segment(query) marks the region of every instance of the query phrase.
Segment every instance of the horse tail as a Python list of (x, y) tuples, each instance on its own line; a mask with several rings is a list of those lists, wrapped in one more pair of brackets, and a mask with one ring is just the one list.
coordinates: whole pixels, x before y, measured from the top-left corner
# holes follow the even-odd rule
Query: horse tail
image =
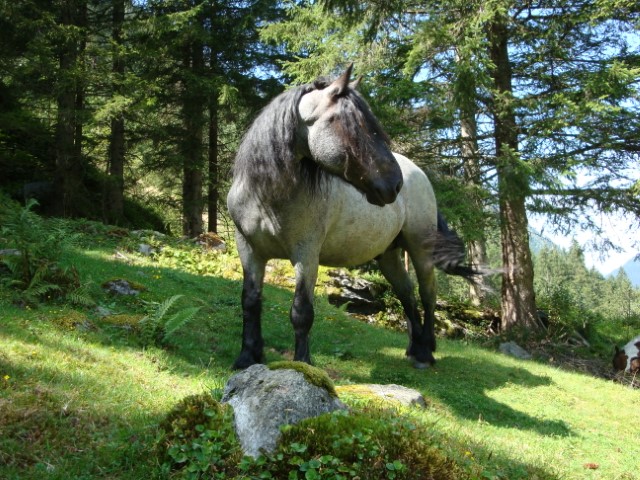
[(487, 274), (485, 272), (474, 267), (465, 262), (466, 253), (466, 249), (462, 240), (455, 231), (450, 229), (443, 215), (438, 210), (437, 215), (437, 233), (433, 247), (433, 260), (436, 267), (446, 273), (452, 275), (460, 276), (471, 282), (475, 283), (475, 276)]

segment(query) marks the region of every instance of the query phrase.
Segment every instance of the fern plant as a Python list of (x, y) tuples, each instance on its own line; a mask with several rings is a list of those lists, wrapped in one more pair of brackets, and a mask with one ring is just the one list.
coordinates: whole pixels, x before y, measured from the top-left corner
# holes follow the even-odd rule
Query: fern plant
[(4, 265), (9, 275), (2, 283), (18, 291), (18, 303), (35, 304), (42, 300), (56, 298), (82, 305), (94, 305), (93, 301), (88, 294), (89, 283), (81, 284), (78, 272), (73, 266), (61, 266), (59, 262), (65, 251), (75, 243), (77, 235), (70, 233), (61, 222), (46, 221), (31, 210), (38, 203), (31, 198), (24, 207), (5, 198), (0, 198), (0, 239), (2, 246), (10, 248), (10, 254), (0, 256), (0, 263)]
[(93, 287), (94, 283), (90, 277), (83, 283), (82, 283), (76, 288), (72, 290), (65, 294), (65, 300), (75, 305), (83, 307), (92, 307), (96, 306), (96, 302), (91, 295), (90, 290)]
[(74, 240), (74, 236), (57, 224), (48, 224), (31, 209), (39, 203), (31, 198), (23, 208), (15, 202), (3, 201), (0, 210), (0, 219), (2, 224), (1, 233), (7, 247), (14, 249), (15, 254), (2, 257), (3, 263), (7, 264), (14, 274), (27, 285), (36, 274), (37, 270), (45, 263), (54, 263), (59, 259), (64, 249)]
[(151, 312), (140, 320), (141, 339), (145, 346), (153, 344), (161, 346), (169, 342), (172, 336), (194, 318), (202, 307), (190, 307), (179, 310), (174, 313), (170, 314), (169, 313), (173, 306), (183, 295), (175, 295), (156, 305)]

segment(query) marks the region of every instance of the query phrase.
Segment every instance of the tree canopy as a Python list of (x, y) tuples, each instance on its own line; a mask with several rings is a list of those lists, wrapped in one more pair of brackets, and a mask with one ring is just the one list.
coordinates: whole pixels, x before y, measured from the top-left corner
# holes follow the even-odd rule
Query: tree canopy
[(9, 2), (0, 0), (0, 118), (0, 187), (15, 197), (37, 196), (48, 213), (99, 218), (112, 224), (165, 227), (192, 237), (219, 228), (230, 161), (248, 122), (261, 106), (289, 83), (301, 83), (332, 74), (354, 61), (357, 73), (367, 77), (361, 87), (398, 149), (426, 170), (438, 190), (439, 207), (468, 241), (472, 263), (487, 262), (487, 238), (500, 231), (501, 304), (505, 325), (535, 327), (537, 320), (533, 261), (529, 245), (528, 214), (546, 214), (550, 226), (566, 234), (578, 225), (598, 233), (601, 249), (616, 248), (591, 211), (627, 214), (631, 228), (640, 226), (640, 40), (640, 6), (632, 0), (551, 0), (543, 2), (395, 0), (386, 2), (343, 0), (300, 1), (248, 0), (95, 1), (83, 0)]

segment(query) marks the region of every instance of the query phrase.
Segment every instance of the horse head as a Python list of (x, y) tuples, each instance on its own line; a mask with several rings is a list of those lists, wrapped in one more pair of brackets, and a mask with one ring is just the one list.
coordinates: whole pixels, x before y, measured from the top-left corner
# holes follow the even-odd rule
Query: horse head
[(341, 76), (330, 84), (321, 85), (302, 96), (298, 105), (299, 125), (298, 139), (303, 156), (308, 156), (325, 170), (344, 179), (364, 194), (370, 203), (380, 206), (394, 202), (402, 186), (402, 173), (398, 164), (390, 149), (389, 139), (365, 101), (355, 89), (358, 82), (350, 82), (352, 65)]
[(626, 369), (628, 358), (624, 350), (620, 350), (616, 345), (615, 347), (614, 356), (612, 361), (614, 370), (618, 371), (622, 371)]

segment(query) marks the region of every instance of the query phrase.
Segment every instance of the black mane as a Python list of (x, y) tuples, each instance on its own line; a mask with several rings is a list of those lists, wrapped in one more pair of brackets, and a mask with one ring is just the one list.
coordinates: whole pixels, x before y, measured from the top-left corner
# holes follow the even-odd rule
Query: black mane
[[(332, 84), (329, 79), (322, 77), (312, 83), (295, 87), (282, 93), (266, 106), (254, 121), (244, 136), (236, 156), (233, 171), (234, 178), (241, 178), (248, 181), (263, 200), (276, 201), (285, 199), (296, 186), (304, 184), (313, 195), (322, 188), (323, 181), (329, 174), (318, 165), (312, 158), (303, 156), (301, 161), (297, 161), (297, 157), (305, 153), (296, 150), (296, 137), (298, 126), (298, 105), (302, 96), (314, 90), (321, 90)], [(343, 136), (351, 147), (351, 154), (367, 164), (370, 139), (373, 135), (389, 144), (388, 137), (362, 97), (354, 90), (349, 88), (341, 99), (342, 105), (337, 111), (337, 117)]]
[(357, 159), (362, 165), (367, 165), (372, 157), (371, 149), (377, 144), (376, 139), (381, 139), (388, 147), (390, 144), (390, 140), (388, 136), (377, 119), (371, 111), (367, 103), (357, 91), (349, 88), (340, 100), (342, 107), (336, 110), (336, 125), (340, 128), (342, 137), (345, 139), (345, 143), (350, 146), (350, 154)]
[(246, 178), (262, 198), (275, 199), (284, 199), (289, 191), (302, 180), (317, 184), (321, 169), (310, 159), (297, 163), (296, 158), (296, 136), (298, 124), (298, 115), (297, 108), (302, 96), (317, 88), (312, 84), (305, 84), (283, 92), (267, 105), (253, 122), (243, 139), (236, 156), (233, 171), (234, 178)]

